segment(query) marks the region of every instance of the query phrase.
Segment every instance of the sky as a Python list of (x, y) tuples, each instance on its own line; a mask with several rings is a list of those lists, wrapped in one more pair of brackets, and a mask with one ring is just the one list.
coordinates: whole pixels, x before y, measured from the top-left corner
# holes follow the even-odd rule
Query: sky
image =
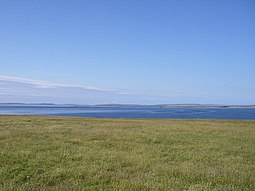
[(38, 102), (90, 104), (107, 103), (159, 104), (168, 103), (237, 104), (255, 104), (255, 0), (159, 0), (130, 0), (126, 1), (108, 0), (95, 0), (91, 1), (81, 0), (28, 0), (24, 1), (16, 0), (0, 1), (0, 102), (23, 102), (30, 103)]

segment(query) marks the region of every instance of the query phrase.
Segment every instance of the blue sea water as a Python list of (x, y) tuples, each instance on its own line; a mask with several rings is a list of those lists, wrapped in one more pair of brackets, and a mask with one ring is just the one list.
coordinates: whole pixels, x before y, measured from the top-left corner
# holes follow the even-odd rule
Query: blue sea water
[(109, 106), (105, 107), (101, 106), (66, 106), (54, 105), (50, 106), (34, 105), (0, 105), (0, 115), (35, 115), (58, 116), (70, 116), (81, 117), (104, 118), (164, 118), (187, 119), (222, 119), (255, 120), (255, 108), (161, 108), (158, 106)]

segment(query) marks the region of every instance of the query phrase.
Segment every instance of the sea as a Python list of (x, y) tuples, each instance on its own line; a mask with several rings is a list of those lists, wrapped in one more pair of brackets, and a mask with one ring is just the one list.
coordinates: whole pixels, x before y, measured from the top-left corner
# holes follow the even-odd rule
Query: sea
[(29, 115), (52, 116), (59, 116), (78, 117), (101, 118), (160, 118), (183, 119), (215, 119), (238, 120), (255, 120), (255, 108), (162, 108), (159, 106), (91, 106), (69, 105), (30, 105), (0, 104), (0, 115)]

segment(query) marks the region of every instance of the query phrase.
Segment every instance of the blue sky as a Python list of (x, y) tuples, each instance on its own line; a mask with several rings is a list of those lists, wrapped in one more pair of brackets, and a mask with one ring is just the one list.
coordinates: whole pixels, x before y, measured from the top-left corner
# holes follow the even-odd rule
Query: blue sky
[(0, 1), (0, 102), (45, 102), (90, 104), (101, 103), (137, 103), (146, 104), (169, 103), (204, 103), (227, 104), (255, 104), (255, 2), (251, 0), (221, 0), (207, 1), (189, 0), (173, 1), (139, 0), (122, 1), (112, 0), (107, 1), (63, 0), (45, 0), (37, 1), (33, 0), (19, 1)]

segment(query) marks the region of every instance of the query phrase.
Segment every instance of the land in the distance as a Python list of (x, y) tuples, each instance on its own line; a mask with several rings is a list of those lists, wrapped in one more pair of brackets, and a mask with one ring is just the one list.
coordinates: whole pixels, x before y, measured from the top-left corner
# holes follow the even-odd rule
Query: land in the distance
[(133, 104), (98, 104), (94, 105), (74, 104), (64, 104), (46, 103), (0, 103), (0, 106), (42, 106), (49, 106), (56, 107), (60, 106), (71, 107), (88, 107), (92, 106), (107, 107), (116, 107), (135, 106), (158, 106), (162, 108), (255, 108), (255, 105), (226, 105), (208, 104), (165, 104), (151, 105)]
[(225, 105), (207, 104), (169, 104), (151, 105), (145, 105), (127, 104), (98, 104), (95, 106), (103, 106), (107, 107), (120, 106), (158, 106), (162, 108), (255, 108), (255, 105)]
[(164, 108), (255, 108), (255, 105), (219, 105), (207, 104), (209, 105), (205, 104), (165, 104), (167, 105), (162, 105), (159, 107)]
[(20, 116), (0, 116), (0, 190), (255, 190), (255, 121), (194, 120), (146, 119), (99, 119), (52, 117)]

